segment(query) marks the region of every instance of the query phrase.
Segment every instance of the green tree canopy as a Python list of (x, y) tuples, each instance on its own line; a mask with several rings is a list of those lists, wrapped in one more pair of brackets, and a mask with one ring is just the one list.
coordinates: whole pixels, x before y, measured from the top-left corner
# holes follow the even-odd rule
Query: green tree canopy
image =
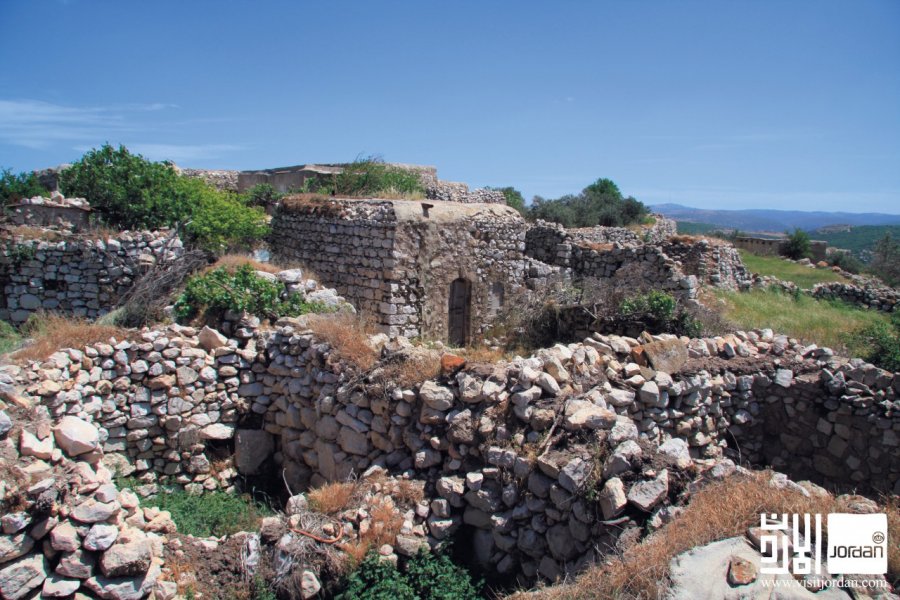
[(624, 226), (641, 222), (650, 212), (644, 204), (632, 197), (623, 197), (617, 185), (609, 178), (601, 178), (586, 187), (577, 195), (567, 195), (551, 200), (536, 196), (528, 213), (531, 218), (556, 222), (568, 227), (613, 226)]

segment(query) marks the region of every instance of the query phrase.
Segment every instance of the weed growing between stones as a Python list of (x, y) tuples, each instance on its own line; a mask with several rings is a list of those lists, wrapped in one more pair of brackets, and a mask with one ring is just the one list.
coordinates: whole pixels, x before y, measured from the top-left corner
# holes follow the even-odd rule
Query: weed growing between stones
[(155, 506), (164, 511), (169, 511), (180, 533), (201, 537), (230, 535), (242, 531), (252, 531), (257, 529), (262, 518), (275, 513), (269, 505), (246, 494), (241, 495), (218, 491), (201, 494), (192, 494), (180, 489), (174, 489), (160, 494), (146, 501), (147, 506)]

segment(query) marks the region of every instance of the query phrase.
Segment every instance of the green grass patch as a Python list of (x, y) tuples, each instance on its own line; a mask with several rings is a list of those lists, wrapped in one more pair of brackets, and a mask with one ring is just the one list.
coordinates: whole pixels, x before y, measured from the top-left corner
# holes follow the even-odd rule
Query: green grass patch
[(889, 322), (887, 315), (878, 311), (859, 308), (839, 301), (818, 300), (803, 294), (793, 295), (770, 289), (745, 292), (719, 292), (718, 297), (725, 302), (725, 317), (742, 329), (771, 328), (775, 331), (801, 340), (806, 343), (813, 343), (858, 356), (867, 356), (867, 348), (853, 336), (863, 328), (887, 326)]
[(828, 269), (813, 268), (788, 261), (776, 256), (762, 256), (741, 250), (740, 254), (747, 269), (754, 273), (765, 276), (773, 276), (779, 279), (792, 282), (804, 289), (812, 288), (815, 284), (833, 282), (848, 282), (846, 278)]
[(162, 510), (169, 511), (180, 533), (201, 537), (230, 535), (242, 531), (253, 531), (257, 529), (262, 518), (274, 514), (273, 510), (265, 503), (259, 501), (247, 494), (241, 495), (218, 491), (201, 494), (190, 494), (182, 489), (162, 493), (143, 502), (145, 506), (155, 506)]
[(0, 321), (0, 354), (5, 354), (14, 350), (20, 345), (22, 338), (18, 331), (8, 323), (4, 321)]

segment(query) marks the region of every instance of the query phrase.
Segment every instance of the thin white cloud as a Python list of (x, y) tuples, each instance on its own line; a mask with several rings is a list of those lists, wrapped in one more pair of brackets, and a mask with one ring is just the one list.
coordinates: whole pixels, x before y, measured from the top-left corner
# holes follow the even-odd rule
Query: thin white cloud
[(164, 103), (131, 104), (85, 107), (73, 107), (32, 99), (0, 99), (0, 142), (35, 149), (45, 149), (59, 143), (87, 142), (93, 144), (110, 139), (119, 139), (125, 134), (145, 129), (133, 118), (137, 112), (158, 112), (178, 107), (172, 104)]

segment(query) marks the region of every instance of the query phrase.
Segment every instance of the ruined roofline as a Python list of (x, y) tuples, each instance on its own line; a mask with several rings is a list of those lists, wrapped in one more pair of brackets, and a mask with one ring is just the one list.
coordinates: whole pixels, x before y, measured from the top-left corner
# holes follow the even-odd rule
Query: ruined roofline
[(328, 213), (330, 209), (368, 209), (390, 206), (398, 221), (423, 221), (427, 220), (448, 221), (489, 215), (502, 218), (511, 218), (524, 221), (521, 215), (513, 208), (503, 204), (493, 203), (465, 203), (427, 199), (418, 200), (370, 198), (361, 198), (293, 195), (282, 199), (282, 210), (294, 214), (306, 212)]

